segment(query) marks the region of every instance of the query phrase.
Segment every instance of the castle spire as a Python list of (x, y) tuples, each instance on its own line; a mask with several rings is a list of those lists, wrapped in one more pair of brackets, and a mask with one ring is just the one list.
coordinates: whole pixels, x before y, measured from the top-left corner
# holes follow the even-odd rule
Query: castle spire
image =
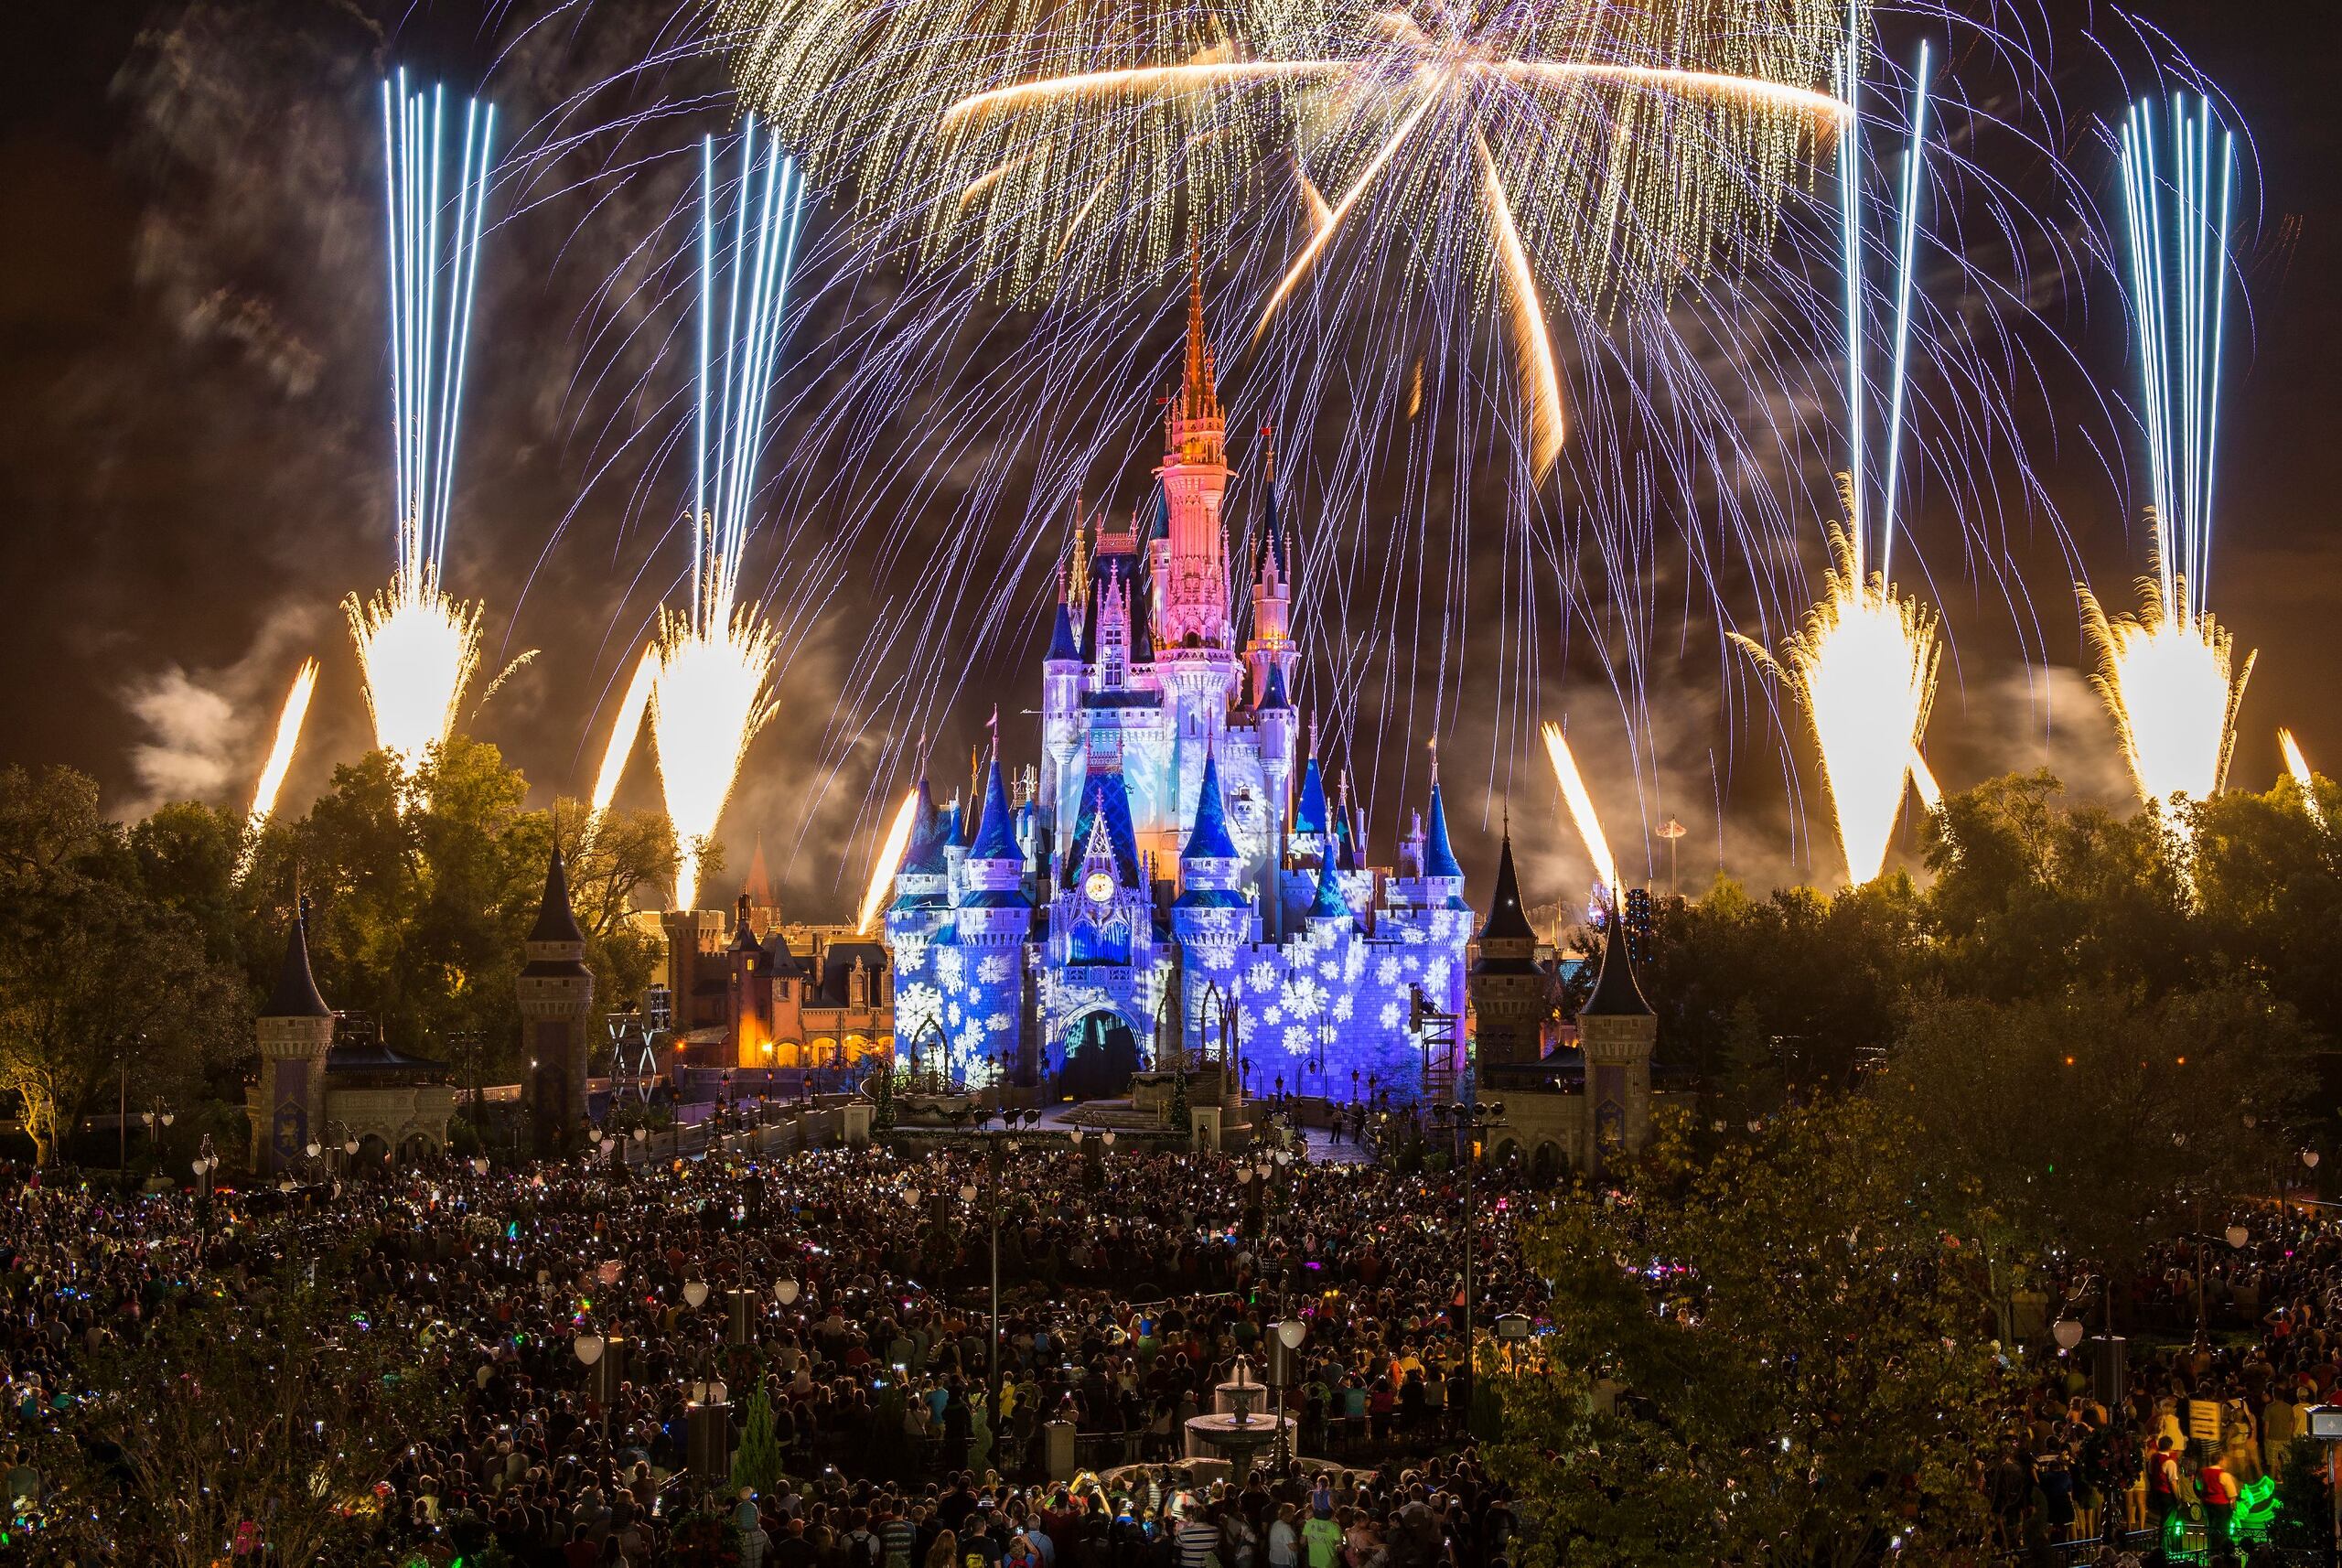
[(1166, 431), (1166, 461), (1209, 467), (1224, 465), (1225, 422), (1217, 392), (1215, 357), (1205, 329), (1203, 270), (1199, 239), (1191, 239), (1190, 285), (1183, 381), (1177, 395), (1173, 399)]

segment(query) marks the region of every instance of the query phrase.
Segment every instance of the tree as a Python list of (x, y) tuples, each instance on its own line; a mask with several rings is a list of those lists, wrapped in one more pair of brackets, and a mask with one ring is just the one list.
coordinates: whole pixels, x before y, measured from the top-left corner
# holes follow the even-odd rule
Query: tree
[(782, 1476), (782, 1454), (776, 1435), (773, 1407), (764, 1384), (759, 1380), (747, 1409), (729, 1477), (734, 1489), (749, 1488), (761, 1496), (771, 1492)]
[(2254, 1190), (2294, 1157), (2285, 1133), (2313, 1086), (2311, 1040), (2293, 1010), (2247, 987), (2228, 987), (2146, 1000), (2132, 993), (2095, 991), (2005, 1003), (1929, 1001), (1870, 1089), (1871, 1096), (1913, 1121), (1913, 1155), (1940, 1177), (1972, 1188), (1981, 1199), (1980, 1230), (1997, 1249), (2068, 1248), (2120, 1271), (2154, 1240), (2192, 1222), (2192, 1195)]
[(48, 1442), (43, 1468), (57, 1478), (54, 1545), (86, 1558), (200, 1568), (257, 1545), (285, 1568), (353, 1560), (364, 1550), (372, 1522), (352, 1505), (390, 1471), (397, 1455), (443, 1417), (444, 1387), (412, 1324), (383, 1311), (357, 1312), (325, 1288), (288, 1279), (264, 1281), (243, 1295), (200, 1294), (156, 1318), (145, 1341), (102, 1351), (86, 1369), (91, 1397), (74, 1404)]
[(212, 959), (193, 919), (148, 896), (122, 830), (98, 816), (95, 781), (61, 768), (35, 776), (15, 768), (0, 770), (0, 1088), (15, 1093), (38, 1162), (53, 1160), (62, 1137), (104, 1086), (137, 1074), (143, 1095), (199, 1093), (203, 1069), (249, 1039), (243, 999), (233, 971)]
[(1988, 1441), (2002, 1375), (1981, 1321), (1982, 1274), (1958, 1239), (1963, 1195), (1929, 1180), (1909, 1156), (1909, 1120), (1862, 1097), (1837, 1097), (1786, 1114), (1767, 1135), (1699, 1156), (1671, 1131), (1646, 1155), (1633, 1194), (1617, 1198), (1578, 1187), (1523, 1235), (1530, 1266), (1553, 1280), (1559, 1303), (1547, 1350), (1554, 1370), (1505, 1382), (1503, 1432), (1488, 1460), (1522, 1502), (1524, 1564), (1851, 1563), (1878, 1559), (1890, 1537), (1902, 1536), (1906, 1561), (1937, 1561), (1983, 1541), (1988, 1520), (1962, 1467)]

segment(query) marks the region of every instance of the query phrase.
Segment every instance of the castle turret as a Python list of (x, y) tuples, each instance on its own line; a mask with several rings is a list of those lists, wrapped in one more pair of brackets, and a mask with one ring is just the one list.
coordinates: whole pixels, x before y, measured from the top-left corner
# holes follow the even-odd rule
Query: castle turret
[(586, 941), (571, 908), (563, 857), (556, 841), (551, 855), (540, 911), (525, 942), (525, 961), (515, 984), (525, 1044), (531, 1058), (530, 1098), (535, 1143), (542, 1155), (564, 1153), (586, 1118), (588, 1024), (594, 992), (593, 974), (585, 961)]
[(1293, 641), (1290, 624), (1292, 590), (1275, 474), (1273, 438), (1267, 454), (1261, 533), (1251, 588), (1251, 628), (1244, 652), (1256, 703), (1263, 703), (1273, 671), (1289, 689), (1299, 653)]
[(1534, 1062), (1541, 1058), (1547, 976), (1536, 961), (1537, 938), (1522, 909), (1509, 832), (1504, 836), (1490, 912), (1479, 934), (1468, 984), (1475, 1023), (1474, 1055), (1482, 1067)]
[(751, 896), (743, 894), (739, 899), (733, 940), (727, 951), (729, 993), (730, 1033), (735, 1065), (745, 1068), (768, 1068), (774, 1065), (774, 985), (776, 962), (755, 934), (755, 908)]
[(1615, 921), (1605, 941), (1601, 971), (1594, 990), (1578, 1015), (1579, 1037), (1585, 1063), (1586, 1087), (1584, 1101), (1587, 1122), (1585, 1144), (1596, 1173), (1617, 1155), (1641, 1149), (1649, 1138), (1651, 1101), (1650, 1066), (1656, 1040), (1657, 1018), (1637, 981), (1628, 943)]
[(1163, 498), (1164, 535), (1155, 553), (1162, 647), (1230, 650), (1229, 582), (1221, 519), (1222, 502), (1231, 475), (1225, 457), (1225, 421), (1217, 395), (1213, 353), (1205, 331), (1200, 251), (1193, 262), (1183, 383), (1167, 413), (1165, 460), (1156, 471)]
[(1043, 663), (1042, 720), (1044, 761), (1039, 772), (1038, 815), (1054, 835), (1063, 828), (1058, 817), (1061, 776), (1066, 773), (1080, 746), (1080, 713), (1083, 657), (1076, 629), (1074, 605), (1068, 600), (1066, 578), (1060, 572), (1048, 650)]
[(1305, 863), (1312, 865), (1331, 860), (1332, 841), (1329, 830), (1329, 811), (1322, 771), (1314, 751), (1305, 763), (1294, 808), (1290, 834), (1291, 852)]
[(305, 910), (296, 911), (275, 985), (255, 1019), (261, 1071), (253, 1125), (252, 1165), (255, 1170), (273, 1173), (295, 1169), (306, 1160), (308, 1143), (322, 1139), (325, 1130), (326, 1059), (332, 1045), (336, 1020), (316, 983), (307, 953)]

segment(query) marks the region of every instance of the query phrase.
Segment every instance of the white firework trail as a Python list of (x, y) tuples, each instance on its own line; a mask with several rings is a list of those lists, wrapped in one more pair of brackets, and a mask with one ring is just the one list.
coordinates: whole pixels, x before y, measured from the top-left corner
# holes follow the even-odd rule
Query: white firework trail
[(262, 834), (271, 818), (294, 757), (319, 672), (318, 661), (308, 658), (300, 667), (281, 709), (270, 751), (260, 774), (244, 827), (244, 840), (234, 868), (234, 879), (242, 883), (252, 865)]
[[(451, 599), (444, 590), (445, 556), (495, 120), (494, 106), (465, 101), (462, 147), (452, 193), (445, 189), (446, 98), (444, 87), (410, 91), (403, 70), (383, 84), (393, 457), (394, 570), (390, 587), (368, 599), (353, 594), (345, 602), (379, 747), (391, 751), (410, 769), (453, 730), (478, 660), (481, 607)], [(452, 199), (452, 225), (442, 231)]]
[(692, 908), (697, 896), (702, 848), (716, 830), (748, 746), (775, 709), (769, 682), (778, 637), (758, 609), (736, 603), (742, 552), (748, 534), (768, 392), (779, 357), (804, 188), (794, 164), (769, 138), (759, 150), (757, 123), (749, 119), (741, 136), (741, 176), (728, 243), (720, 244), (714, 141), (704, 140), (693, 505), (691, 595), (687, 612), (661, 611), (649, 715), (665, 800), (683, 856), (676, 894), (678, 908)]

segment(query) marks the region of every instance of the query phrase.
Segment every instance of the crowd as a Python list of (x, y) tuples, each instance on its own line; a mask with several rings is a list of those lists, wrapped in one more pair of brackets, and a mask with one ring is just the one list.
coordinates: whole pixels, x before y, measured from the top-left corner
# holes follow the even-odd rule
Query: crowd
[[(385, 1552), (451, 1531), (486, 1531), (519, 1563), (650, 1563), (713, 1507), (737, 1511), (750, 1556), (793, 1568), (1207, 1568), (1199, 1530), (1219, 1530), (1221, 1568), (1403, 1568), (1421, 1554), (1474, 1568), (1501, 1554), (1502, 1504), (1456, 1449), (1465, 1414), (1458, 1285), (1468, 1245), (1479, 1320), (1541, 1302), (1542, 1287), (1519, 1265), (1510, 1219), (1525, 1197), (1501, 1174), (1477, 1181), (1478, 1224), (1462, 1224), (1460, 1182), (1366, 1165), (1268, 1166), (1209, 1155), (1098, 1151), (1045, 1136), (992, 1157), (970, 1143), (910, 1161), (879, 1151), (808, 1152), (750, 1163), (715, 1157), (623, 1171), (591, 1164), (483, 1174), (456, 1163), (363, 1181), (223, 1196), (208, 1216), (185, 1191), (127, 1198), (16, 1173), (6, 1182), (16, 1221), (0, 1235), (0, 1345), (19, 1444), (70, 1409), (83, 1359), (188, 1306), (190, 1282), (231, 1294), (329, 1247), (349, 1307), (420, 1323), (459, 1400), (380, 1483), (378, 1538)], [(1306, 1325), (1280, 1387), (1300, 1425), (1300, 1453), (1345, 1461), (1317, 1479), (1299, 1470), (1198, 1491), (1178, 1468), (1186, 1428), (1242, 1355), (1265, 1373), (1278, 1321)], [(811, 1479), (743, 1502), (691, 1470), (690, 1402), (720, 1381), (736, 1428), (768, 1420), (786, 1475)], [(1081, 1466), (1124, 1480), (1070, 1492), (1044, 1486), (1051, 1427), (1076, 1433)], [(1002, 1289), (996, 1368), (988, 1338), (995, 1219)], [(9, 1486), (37, 1493), (40, 1478), (19, 1462)]]
[[(2221, 1234), (2176, 1239), (2154, 1247), (2116, 1288), (2112, 1316), (2124, 1339), (2125, 1375), (2119, 1399), (2093, 1375), (2096, 1337), (2057, 1354), (2026, 1387), (2004, 1452), (1994, 1465), (1978, 1464), (1975, 1483), (1989, 1498), (2008, 1547), (2031, 1561), (2051, 1562), (2058, 1543), (2084, 1538), (2142, 1548), (2156, 1543), (2242, 1562), (2274, 1553), (2266, 1536), (2286, 1500), (2280, 1487), (2291, 1466), (2331, 1465), (2326, 1445), (2306, 1444), (2308, 1411), (2335, 1398), (2342, 1377), (2342, 1225), (2298, 1207), (2282, 1214), (2263, 1207), (2223, 1216)], [(2097, 1336), (2109, 1308), (2100, 1277), (2066, 1280), (2057, 1302)]]

